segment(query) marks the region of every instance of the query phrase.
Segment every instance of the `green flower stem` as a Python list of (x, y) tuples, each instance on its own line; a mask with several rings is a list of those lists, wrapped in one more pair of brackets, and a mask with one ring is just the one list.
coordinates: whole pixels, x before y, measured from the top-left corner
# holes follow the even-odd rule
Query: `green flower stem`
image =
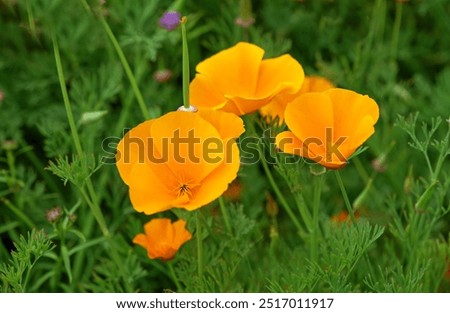
[[(262, 148), (259, 139), (257, 145), (257, 148), (263, 169), (268, 180), (274, 192), (281, 204), (300, 233), (304, 232), (300, 223), (284, 196), (281, 192), (277, 184), (274, 179), (269, 167), (266, 161), (264, 156), (264, 152)], [(253, 123), (253, 119), (247, 119), (246, 125), (248, 125), (250, 132), (256, 136), (257, 135), (256, 130)]]
[(169, 261), (165, 264), (167, 264), (170, 274), (171, 278), (175, 284), (176, 288), (177, 288), (177, 292), (181, 292), (181, 285), (175, 273), (173, 266), (173, 261)]
[(398, 44), (400, 31), (402, 18), (403, 3), (397, 2), (396, 4), (395, 17), (393, 30), (392, 34), (391, 51), (391, 56), (394, 61), (397, 57)]
[(9, 149), (5, 151), (7, 152), (6, 153), (7, 161), (10, 172), (11, 178), (12, 178), (12, 182), (15, 182), (16, 180), (16, 171), (15, 160), (13, 152)]
[[(103, 28), (114, 47), (123, 67), (131, 85), (133, 91), (137, 100), (139, 106), (145, 120), (150, 119), (150, 115), (147, 108), (141, 92), (139, 88), (135, 77), (133, 73), (122, 49), (114, 34), (111, 29), (109, 25), (102, 14), (98, 15)], [(93, 13), (88, 3), (84, 0), (80, 0), (85, 8), (88, 12)]]
[(182, 46), (182, 75), (183, 97), (183, 102), (184, 108), (189, 109), (190, 107), (189, 87), (190, 77), (189, 58), (187, 38), (186, 29), (187, 18), (182, 16), (181, 23)]
[(342, 195), (344, 199), (345, 204), (350, 216), (352, 222), (355, 223), (356, 223), (356, 219), (354, 213), (353, 208), (349, 200), (348, 195), (345, 188), (344, 184), (340, 175), (340, 174), (339, 170), (334, 170), (338, 184), (341, 190)]
[(232, 229), (228, 213), (228, 211), (225, 205), (225, 202), (222, 195), (218, 200), (223, 219), (227, 230), (229, 234), (232, 234)]
[(263, 152), (260, 145), (258, 143), (257, 148), (259, 153), (261, 157), (261, 163), (262, 165), (267, 178), (268, 178), (269, 182), (277, 197), (281, 204), (288, 214), (290, 218), (294, 224), (297, 228), (299, 232), (303, 231), (302, 227), (300, 223), (284, 196), (281, 192), (278, 186), (275, 181), (268, 165), (264, 157)]
[(32, 35), (33, 39), (38, 40), (36, 25), (35, 20), (33, 14), (32, 7), (30, 1), (31, 0), (27, 0), (26, 3), (27, 12), (28, 22), (30, 30), (30, 32)]
[(203, 244), (202, 239), (203, 241), (202, 234), (202, 229), (200, 211), (196, 211), (196, 226), (197, 246), (197, 259), (198, 275), (201, 280), (203, 276)]
[(316, 178), (314, 192), (312, 222), (311, 244), (311, 257), (314, 262), (318, 262), (318, 239), (320, 230), (319, 225), (319, 213), (321, 193), (322, 188), (325, 174), (323, 174)]
[[(55, 61), (62, 94), (66, 112), (76, 152), (80, 157), (84, 154), (72, 111), (70, 102), (67, 91), (61, 60), (59, 49), (56, 38), (54, 33), (52, 33), (52, 39), (54, 51)], [(99, 225), (104, 235), (108, 237), (109, 233), (104, 217), (98, 204), (98, 199), (94, 188), (91, 179), (88, 177), (85, 182), (89, 193), (92, 200), (89, 205), (91, 209), (93, 214), (96, 218)], [(79, 188), (82, 189), (81, 185)]]

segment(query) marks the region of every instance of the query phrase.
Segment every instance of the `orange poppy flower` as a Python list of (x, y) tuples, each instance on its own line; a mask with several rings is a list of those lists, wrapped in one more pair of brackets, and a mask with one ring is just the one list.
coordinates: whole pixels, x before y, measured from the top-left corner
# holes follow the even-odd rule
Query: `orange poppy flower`
[(285, 116), (286, 123), (290, 130), (278, 134), (276, 138), (276, 144), (278, 148), (287, 153), (294, 154), (310, 159), (330, 169), (336, 169), (345, 166), (349, 157), (374, 133), (374, 124), (378, 121), (379, 111), (377, 103), (368, 96), (364, 96), (352, 91), (338, 88), (333, 88), (320, 93), (305, 93), (287, 105)]
[(234, 114), (210, 110), (205, 110), (194, 113), (179, 111), (169, 113), (156, 119), (145, 121), (129, 131), (119, 143), (117, 148), (116, 163), (120, 176), (129, 187), (130, 199), (135, 210), (149, 215), (176, 207), (188, 210), (194, 210), (218, 198), (227, 188), (229, 183), (235, 179), (240, 165), (239, 150), (234, 139), (238, 137), (244, 130), (243, 121)]
[(287, 104), (302, 94), (310, 92), (321, 92), (331, 88), (335, 87), (332, 82), (325, 78), (317, 76), (305, 76), (304, 81), (300, 90), (295, 94), (282, 94), (274, 97), (270, 103), (260, 109), (261, 115), (274, 119), (278, 116), (278, 124), (281, 125), (284, 120), (284, 114)]
[(137, 234), (134, 238), (132, 242), (139, 245), (147, 250), (148, 257), (151, 259), (155, 259), (159, 258), (164, 261), (168, 261), (174, 258), (176, 253), (184, 243), (191, 239), (192, 237), (191, 233), (185, 228), (186, 224), (185, 220), (179, 220), (173, 223), (167, 218), (157, 218), (152, 220), (144, 225), (145, 234)]
[(197, 73), (190, 85), (190, 91), (191, 103), (198, 108), (211, 108), (233, 113), (237, 115), (241, 115), (255, 111), (267, 104), (277, 95), (284, 94), (295, 94), (300, 88), (304, 79), (303, 67), (293, 58), (287, 54), (277, 57), (263, 60), (264, 50), (257, 46), (246, 42), (241, 42), (230, 48), (226, 49), (199, 63), (196, 68)]

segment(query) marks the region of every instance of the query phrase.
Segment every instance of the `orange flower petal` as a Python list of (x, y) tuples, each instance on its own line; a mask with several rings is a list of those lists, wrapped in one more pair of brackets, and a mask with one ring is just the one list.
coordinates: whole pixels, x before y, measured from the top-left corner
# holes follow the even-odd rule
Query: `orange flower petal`
[(302, 142), (290, 131), (284, 131), (276, 136), (275, 141), (277, 148), (286, 153), (292, 154), (300, 156), (303, 156), (303, 147), (304, 149)]
[(225, 106), (227, 100), (224, 95), (217, 87), (212, 80), (202, 74), (196, 74), (195, 78), (194, 78), (190, 84), (190, 100), (195, 106), (203, 108), (220, 109)]
[(309, 92), (322, 92), (324, 91), (335, 87), (333, 83), (327, 79), (319, 76), (306, 76), (304, 80), (303, 84), (299, 92), (299, 94), (301, 94)]
[(222, 195), (227, 189), (229, 184), (233, 181), (236, 176), (240, 166), (239, 159), (239, 151), (237, 144), (231, 145), (231, 154), (229, 149), (226, 152), (227, 158), (224, 162), (202, 181), (197, 191), (195, 191), (194, 196), (189, 204), (185, 205), (184, 208), (188, 210), (193, 210), (213, 201)]
[(180, 219), (173, 223), (174, 234), (173, 235), (173, 244), (172, 246), (178, 250), (181, 246), (181, 245), (192, 238), (192, 234), (188, 231), (186, 229), (186, 221)]
[[(142, 164), (136, 163), (130, 176), (129, 193), (131, 202), (136, 211), (144, 213), (148, 215), (171, 209), (176, 198), (176, 192), (178, 186), (174, 183), (176, 180), (170, 170), (161, 171), (157, 174), (152, 170), (150, 164)], [(162, 179), (172, 182), (172, 186), (170, 183), (163, 183)], [(171, 175), (173, 179), (169, 179)]]
[(201, 110), (196, 113), (208, 122), (213, 125), (220, 135), (221, 138), (224, 139), (236, 138), (240, 136), (244, 131), (244, 125), (242, 119), (235, 115), (235, 114), (224, 112), (209, 110)]
[(116, 158), (116, 164), (120, 175), (125, 184), (128, 184), (130, 174), (132, 170), (133, 164), (139, 162), (144, 163), (148, 158), (147, 152), (150, 148), (147, 140), (142, 140), (142, 138), (149, 138), (151, 126), (154, 120), (149, 120), (140, 124), (128, 131), (120, 141), (117, 147)]
[[(203, 147), (211, 142), (221, 143), (220, 136), (216, 129), (209, 123), (195, 113), (178, 111), (168, 113), (155, 121), (152, 125), (151, 132), (155, 140), (155, 148), (163, 156), (167, 159), (167, 165), (178, 178), (192, 183), (198, 183), (219, 165), (220, 161), (212, 162), (205, 158)], [(223, 159), (223, 150), (215, 155), (218, 159)]]
[(174, 233), (171, 220), (167, 218), (156, 218), (158, 219), (153, 219), (149, 222), (144, 225), (144, 229), (147, 236), (149, 240), (150, 245), (165, 245), (173, 243)]
[[(196, 71), (214, 82), (214, 85), (226, 95), (237, 95), (245, 97), (251, 97), (256, 87), (258, 76), (258, 71), (262, 58), (264, 54), (264, 50), (255, 45), (245, 42), (241, 42), (230, 48), (224, 50), (205, 60), (197, 65)], [(197, 91), (196, 89), (191, 91), (194, 95)]]
[(309, 92), (321, 92), (334, 87), (334, 85), (328, 80), (324, 78), (317, 76), (305, 76), (301, 88), (297, 92), (293, 94), (289, 94), (285, 92), (281, 93), (276, 96), (266, 105), (260, 109), (260, 113), (264, 116), (269, 116), (273, 118), (278, 117), (278, 125), (282, 124), (284, 120), (285, 110), (288, 104), (298, 97), (302, 94)]
[(137, 234), (133, 239), (133, 243), (137, 244), (146, 249), (148, 248), (148, 241), (146, 235), (142, 234)]
[(257, 98), (265, 98), (270, 97), (282, 91), (289, 94), (292, 94), (300, 90), (304, 79), (304, 71), (300, 64), (293, 58), (289, 55), (283, 55), (279, 57), (263, 60), (261, 64), (259, 72), (257, 89), (255, 94)]
[(333, 107), (330, 98), (320, 93), (306, 93), (297, 98), (286, 106), (285, 117), (286, 123), (290, 129), (309, 151), (316, 155), (325, 155), (326, 142), (327, 138), (327, 128), (328, 132), (333, 129)]
[[(372, 122), (372, 127), (378, 119), (379, 115), (378, 107), (375, 101), (367, 96), (362, 95), (352, 91), (338, 88), (334, 88), (323, 92), (333, 101), (333, 110), (334, 122), (336, 129), (335, 136), (346, 136), (350, 138), (355, 133), (359, 126), (359, 121), (362, 121), (364, 117), (369, 116)], [(369, 137), (367, 136), (364, 140), (359, 142), (358, 146)], [(371, 131), (373, 132), (373, 127)]]

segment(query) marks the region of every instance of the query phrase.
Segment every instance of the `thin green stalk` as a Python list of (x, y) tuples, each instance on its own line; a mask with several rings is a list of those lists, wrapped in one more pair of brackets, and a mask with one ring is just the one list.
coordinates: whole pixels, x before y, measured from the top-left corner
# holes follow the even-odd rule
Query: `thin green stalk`
[(7, 161), (11, 177), (13, 182), (17, 181), (16, 180), (16, 173), (15, 160), (13, 152), (9, 149), (7, 150), (6, 151)]
[(189, 85), (190, 79), (189, 58), (187, 38), (186, 31), (186, 26), (187, 18), (183, 17), (181, 21), (182, 46), (182, 76), (183, 98), (183, 105), (185, 109), (190, 109)]
[(26, 1), (27, 13), (28, 21), (30, 29), (30, 32), (35, 40), (38, 40), (37, 32), (36, 28), (36, 24), (34, 19), (31, 5), (30, 0), (28, 0)]
[(311, 235), (311, 255), (314, 262), (318, 262), (318, 247), (319, 225), (319, 213), (321, 193), (322, 188), (324, 179), (324, 173), (316, 179), (315, 184), (314, 192), (313, 207), (313, 222), (312, 229), (313, 231)]
[(198, 275), (201, 280), (203, 277), (203, 243), (201, 222), (200, 211), (196, 211), (196, 226), (197, 246), (197, 259)]
[[(74, 118), (72, 110), (65, 83), (65, 79), (63, 70), (61, 60), (59, 49), (56, 38), (54, 33), (52, 33), (52, 39), (54, 51), (55, 61), (62, 94), (66, 112), (69, 124), (74, 145), (77, 153), (80, 157), (84, 155)], [(108, 237), (109, 233), (107, 228), (106, 223), (100, 208), (98, 205), (98, 199), (93, 186), (92, 182), (89, 177), (86, 180), (86, 185), (92, 200), (92, 205), (90, 205), (92, 212), (96, 218), (99, 225), (104, 235)]]
[(392, 34), (391, 51), (391, 56), (394, 61), (397, 57), (398, 44), (400, 31), (401, 26), (402, 16), (403, 3), (397, 2), (396, 5), (395, 17), (393, 30)]
[(229, 217), (227, 207), (226, 209), (225, 203), (223, 197), (219, 197), (218, 202), (219, 200), (220, 211), (221, 209), (222, 216), (224, 220), (226, 228), (229, 234), (232, 234), (232, 229)]
[[(282, 193), (274, 179), (269, 167), (267, 163), (265, 158), (264, 153), (261, 147), (260, 141), (259, 139), (256, 145), (265, 174), (276, 196), (294, 224), (297, 228), (300, 234), (303, 230), (299, 221)], [(250, 132), (256, 136), (256, 132), (255, 128), (253, 124), (253, 120), (247, 120), (247, 124), (250, 130)]]
[(336, 178), (342, 194), (347, 209), (351, 218), (352, 223), (356, 223), (356, 219), (354, 213), (353, 208), (349, 200), (348, 195), (345, 188), (344, 184), (340, 175), (339, 169), (334, 171), (335, 172)]
[[(123, 51), (120, 45), (110, 27), (103, 15), (99, 14), (98, 16), (103, 28), (114, 47), (123, 67), (131, 85), (133, 91), (135, 95), (139, 106), (145, 120), (150, 119), (150, 115), (148, 111), (144, 100), (139, 88), (135, 77), (131, 69)], [(92, 13), (91, 9), (88, 3), (84, 0), (80, 0), (85, 8), (88, 12)]]
[(172, 261), (170, 261), (166, 263), (169, 269), (170, 275), (172, 279), (176, 286), (177, 290), (177, 292), (181, 292), (181, 285), (175, 273), (173, 266)]
[(358, 156), (357, 156), (352, 159), (352, 160), (355, 165), (356, 169), (360, 176), (366, 183), (369, 181), (370, 177), (360, 159)]
[(27, 215), (14, 205), (7, 199), (5, 198), (1, 198), (0, 200), (21, 220), (27, 225), (30, 229), (35, 228), (35, 224), (33, 222)]
[(55, 59), (59, 81), (64, 103), (67, 116), (68, 120), (73, 141), (78, 155), (81, 156), (83, 152), (80, 139), (77, 130), (76, 123), (75, 123), (71, 106), (67, 91), (61, 60), (59, 49), (54, 32), (52, 38)]

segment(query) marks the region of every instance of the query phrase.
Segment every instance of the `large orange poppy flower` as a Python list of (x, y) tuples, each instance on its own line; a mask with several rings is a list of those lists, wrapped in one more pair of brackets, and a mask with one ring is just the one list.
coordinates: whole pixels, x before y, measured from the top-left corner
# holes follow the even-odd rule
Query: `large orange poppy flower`
[(294, 94), (299, 90), (303, 82), (304, 74), (302, 66), (293, 58), (286, 54), (279, 57), (263, 60), (264, 50), (257, 46), (249, 43), (241, 42), (218, 53), (198, 64), (196, 68), (197, 73), (190, 85), (190, 91), (191, 103), (198, 108), (212, 108), (241, 115), (255, 111), (267, 104), (278, 94)]
[(194, 210), (218, 198), (227, 188), (229, 183), (233, 181), (237, 174), (240, 165), (239, 150), (234, 139), (244, 132), (244, 128), (242, 120), (234, 114), (211, 110), (205, 110), (194, 113), (178, 111), (169, 113), (158, 118), (144, 122), (129, 131), (119, 143), (117, 148), (116, 163), (120, 176), (129, 187), (130, 199), (135, 210), (149, 214), (165, 211), (175, 207)]
[(310, 92), (321, 92), (331, 88), (335, 87), (332, 82), (325, 78), (318, 76), (305, 76), (304, 81), (300, 90), (295, 94), (280, 94), (273, 98), (271, 102), (260, 109), (260, 114), (266, 117), (274, 119), (278, 116), (278, 124), (281, 125), (284, 120), (284, 114), (287, 104), (302, 94)]
[(168, 261), (174, 258), (176, 253), (185, 242), (189, 241), (192, 237), (191, 233), (185, 228), (186, 222), (181, 219), (173, 223), (167, 218), (157, 218), (152, 220), (144, 225), (145, 234), (137, 234), (134, 238), (132, 242), (139, 245), (147, 250), (147, 254), (150, 259), (156, 259), (158, 258), (164, 261)]
[(285, 116), (286, 123), (290, 131), (285, 131), (276, 136), (276, 146), (284, 152), (301, 156), (312, 160), (330, 169), (335, 169), (345, 166), (349, 157), (374, 133), (374, 124), (378, 121), (379, 113), (378, 104), (368, 96), (364, 96), (352, 91), (338, 88), (333, 88), (320, 93), (305, 93), (287, 105)]

